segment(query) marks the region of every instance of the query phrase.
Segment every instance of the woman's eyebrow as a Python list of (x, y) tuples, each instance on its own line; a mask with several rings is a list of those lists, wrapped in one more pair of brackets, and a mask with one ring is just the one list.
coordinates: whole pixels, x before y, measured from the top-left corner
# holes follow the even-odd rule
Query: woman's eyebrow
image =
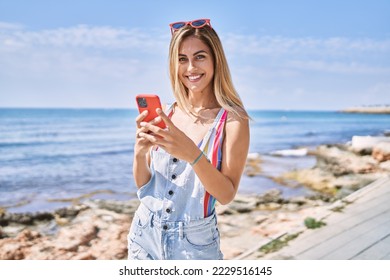
[[(195, 56), (201, 53), (206, 53), (207, 55), (207, 51), (203, 50), (200, 50), (196, 52), (192, 55)], [(184, 54), (180, 54), (179, 52), (179, 56), (188, 56)]]
[(194, 56), (198, 55), (198, 54), (203, 52), (207, 54), (207, 52), (205, 50), (201, 50), (196, 52), (192, 55)]

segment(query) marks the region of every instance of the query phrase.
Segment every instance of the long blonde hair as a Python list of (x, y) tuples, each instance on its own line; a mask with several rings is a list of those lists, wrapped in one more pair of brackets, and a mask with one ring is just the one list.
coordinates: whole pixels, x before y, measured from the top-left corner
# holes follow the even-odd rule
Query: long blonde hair
[(214, 72), (213, 87), (215, 96), (218, 104), (226, 110), (241, 118), (249, 119), (249, 117), (238, 94), (233, 85), (229, 68), (220, 39), (214, 29), (209, 26), (205, 26), (201, 28), (194, 28), (188, 25), (174, 32), (171, 39), (169, 51), (169, 66), (170, 80), (174, 95), (179, 106), (189, 113), (194, 113), (188, 98), (188, 90), (180, 80), (178, 75), (179, 61), (179, 49), (182, 42), (188, 37), (193, 36), (199, 39), (210, 48), (214, 61)]

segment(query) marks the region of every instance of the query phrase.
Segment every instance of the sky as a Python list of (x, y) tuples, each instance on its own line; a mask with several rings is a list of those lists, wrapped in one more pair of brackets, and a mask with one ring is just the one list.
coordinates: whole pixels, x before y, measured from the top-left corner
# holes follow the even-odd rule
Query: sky
[(40, 0), (0, 0), (0, 107), (65, 108), (135, 108), (135, 95), (141, 93), (151, 93), (159, 95), (163, 103), (173, 102), (168, 72), (168, 49), (170, 38), (169, 23), (210, 17), (212, 26), (220, 36), (228, 61), (234, 84), (247, 109), (318, 110), (337, 110), (352, 106), (390, 104), (390, 0), (332, 0), (321, 1), (287, 0), (229, 1), (205, 0), (191, 1), (113, 0), (109, 1), (97, 0), (58, 1)]

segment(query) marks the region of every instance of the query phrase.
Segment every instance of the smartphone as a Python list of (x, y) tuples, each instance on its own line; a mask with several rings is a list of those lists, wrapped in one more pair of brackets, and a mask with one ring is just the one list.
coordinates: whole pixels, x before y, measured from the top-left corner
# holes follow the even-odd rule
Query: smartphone
[[(148, 122), (152, 120), (157, 117), (158, 117), (158, 113), (157, 115), (156, 110), (158, 108), (162, 109), (161, 104), (159, 97), (157, 95), (149, 94), (140, 94), (136, 96), (136, 100), (139, 112), (141, 113), (146, 110), (148, 111), (148, 115), (146, 117), (143, 121)], [(161, 127), (159, 128), (161, 128), (165, 129), (166, 127), (165, 123), (162, 121), (154, 125)]]

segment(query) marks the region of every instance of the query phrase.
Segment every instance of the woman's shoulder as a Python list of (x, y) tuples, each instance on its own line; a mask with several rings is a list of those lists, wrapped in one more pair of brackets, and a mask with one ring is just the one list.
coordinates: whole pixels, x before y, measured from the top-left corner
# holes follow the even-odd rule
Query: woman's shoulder
[(242, 116), (232, 111), (226, 111), (227, 113), (226, 122), (227, 124), (244, 125), (248, 125), (249, 123), (249, 118), (244, 116)]
[(235, 135), (238, 137), (249, 134), (249, 120), (248, 118), (244, 118), (232, 112), (227, 112), (226, 127), (226, 134), (229, 135)]

